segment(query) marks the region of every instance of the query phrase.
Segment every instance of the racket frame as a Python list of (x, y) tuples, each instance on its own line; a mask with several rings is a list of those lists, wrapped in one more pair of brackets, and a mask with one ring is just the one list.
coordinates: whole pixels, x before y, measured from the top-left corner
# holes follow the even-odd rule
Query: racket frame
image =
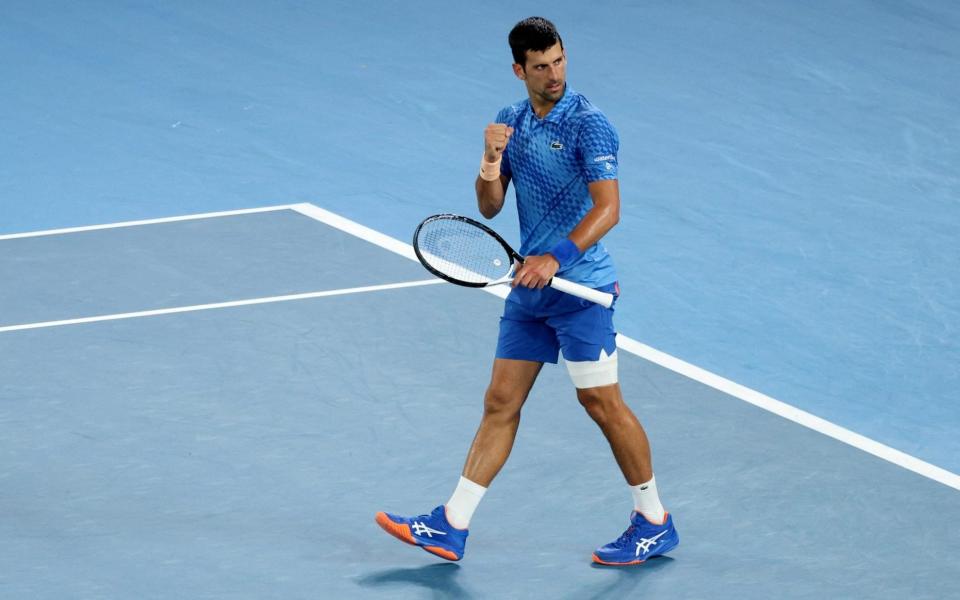
[(480, 229), (499, 243), (512, 261), (522, 263), (523, 259), (499, 234), (489, 227), (471, 218), (454, 214), (447, 213), (429, 216), (417, 226), (413, 238), (413, 249), (420, 263), (432, 274), (451, 283), (467, 287), (479, 288), (506, 283), (512, 280), (512, 276), (497, 279), (489, 281), (473, 282), (452, 277), (433, 267), (423, 255), (420, 250), (418, 242), (421, 229), (429, 223), (440, 220), (451, 220), (463, 222)]
[[(513, 276), (507, 276), (499, 279), (483, 282), (472, 282), (459, 279), (450, 276), (433, 267), (421, 253), (418, 242), (421, 229), (429, 223), (439, 220), (453, 220), (463, 222), (480, 229), (499, 243), (514, 263), (524, 264), (524, 258), (517, 253), (507, 241), (491, 228), (471, 218), (460, 215), (448, 213), (429, 216), (419, 224), (414, 233), (413, 240), (413, 249), (420, 263), (431, 273), (448, 282), (467, 287), (480, 288), (512, 282)], [(609, 308), (613, 305), (614, 295), (599, 291), (577, 283), (554, 277), (546, 284), (556, 289), (593, 302)]]

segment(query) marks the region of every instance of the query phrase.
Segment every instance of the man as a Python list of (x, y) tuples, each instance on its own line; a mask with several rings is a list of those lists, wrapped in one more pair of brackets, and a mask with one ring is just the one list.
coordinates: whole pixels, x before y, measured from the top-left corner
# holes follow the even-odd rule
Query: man
[(429, 514), (410, 518), (379, 512), (375, 521), (395, 537), (449, 560), (461, 560), (472, 514), (511, 451), (519, 424), (521, 409), (545, 361), (555, 364), (561, 351), (580, 402), (603, 432), (630, 487), (634, 503), (630, 526), (618, 539), (594, 551), (593, 561), (613, 565), (636, 564), (669, 551), (680, 542), (670, 516), (662, 508), (653, 474), (648, 441), (642, 426), (623, 400), (617, 378), (617, 359), (612, 310), (546, 287), (554, 275), (618, 295), (615, 267), (600, 240), (618, 221), (620, 204), (617, 177), (618, 136), (606, 117), (585, 98), (568, 87), (565, 80), (566, 57), (561, 38), (552, 23), (538, 16), (520, 21), (509, 34), (514, 74), (525, 83), (529, 98), (504, 109), (484, 132), (485, 149), (475, 186), (479, 210), (488, 219), (501, 211), (509, 183), (514, 182), (521, 229), (521, 249), (525, 262), (516, 268), (511, 292), (505, 304), (491, 380), (484, 399), (484, 413), (457, 486), (450, 500)]

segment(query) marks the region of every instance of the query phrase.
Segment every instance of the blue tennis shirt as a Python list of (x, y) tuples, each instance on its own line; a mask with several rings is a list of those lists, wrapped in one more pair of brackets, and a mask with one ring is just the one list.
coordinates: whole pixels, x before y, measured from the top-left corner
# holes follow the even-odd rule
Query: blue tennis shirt
[[(521, 232), (521, 246), (518, 252), (523, 256), (544, 254), (569, 235), (593, 205), (587, 186), (593, 181), (617, 179), (619, 138), (614, 128), (602, 112), (568, 85), (562, 98), (544, 118), (537, 117), (528, 98), (505, 108), (498, 113), (495, 121), (513, 127), (514, 131), (503, 153), (500, 173), (510, 176), (514, 184)], [(617, 278), (613, 262), (602, 243), (598, 242), (586, 250), (579, 259), (557, 273), (560, 277), (592, 287), (600, 287), (614, 283)]]

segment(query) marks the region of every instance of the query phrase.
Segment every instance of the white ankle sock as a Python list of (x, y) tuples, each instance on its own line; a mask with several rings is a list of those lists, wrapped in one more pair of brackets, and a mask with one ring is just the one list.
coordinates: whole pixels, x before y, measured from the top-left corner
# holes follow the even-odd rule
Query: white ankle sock
[(653, 476), (650, 481), (630, 487), (634, 502), (635, 510), (641, 514), (652, 523), (659, 524), (664, 522), (666, 518), (666, 514), (658, 495), (655, 479)]
[(446, 504), (446, 516), (449, 523), (459, 529), (467, 529), (474, 513), (487, 488), (480, 485), (461, 476), (457, 486), (450, 499)]

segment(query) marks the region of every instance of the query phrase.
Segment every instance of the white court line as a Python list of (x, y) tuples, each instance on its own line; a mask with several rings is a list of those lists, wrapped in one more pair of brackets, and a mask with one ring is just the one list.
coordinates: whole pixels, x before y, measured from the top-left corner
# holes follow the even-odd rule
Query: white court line
[(81, 324), (173, 314), (290, 301), (398, 289), (445, 283), (442, 279), (433, 279), (424, 280), (313, 292), (222, 302), (133, 312), (51, 321), (5, 326), (0, 326), (0, 333)]
[(656, 364), (696, 381), (844, 443), (851, 445), (877, 457), (944, 484), (960, 491), (960, 475), (954, 473), (900, 451), (795, 407), (662, 352), (618, 333), (618, 347)]
[(67, 234), (90, 231), (147, 225), (213, 218), (287, 210), (292, 209), (291, 204), (274, 206), (195, 214), (189, 215), (112, 223), (106, 224), (56, 229), (0, 235), (0, 241), (6, 240)]
[[(854, 432), (788, 404), (746, 387), (619, 334), (617, 339), (618, 347), (637, 356), (729, 395), (906, 469), (960, 491), (960, 475), (951, 472)], [(13, 239), (124, 227), (285, 210), (292, 210), (412, 260), (416, 260), (412, 246), (357, 223), (308, 203), (188, 215), (183, 216), (6, 235), (0, 235), (0, 240)], [(439, 278), (419, 281), (353, 288), (199, 305), (0, 327), (0, 333), (38, 328), (124, 319), (305, 299), (443, 283)], [(505, 299), (509, 291), (507, 285), (483, 290)]]
[[(622, 334), (618, 334), (617, 343), (618, 347), (641, 358), (796, 423), (906, 469), (960, 491), (960, 475), (951, 472), (828, 421), (803, 410), (741, 385), (641, 343)], [(290, 208), (305, 215), (413, 260), (417, 260), (411, 246), (311, 204), (296, 204)], [(508, 285), (483, 289), (504, 299), (509, 292)]]

